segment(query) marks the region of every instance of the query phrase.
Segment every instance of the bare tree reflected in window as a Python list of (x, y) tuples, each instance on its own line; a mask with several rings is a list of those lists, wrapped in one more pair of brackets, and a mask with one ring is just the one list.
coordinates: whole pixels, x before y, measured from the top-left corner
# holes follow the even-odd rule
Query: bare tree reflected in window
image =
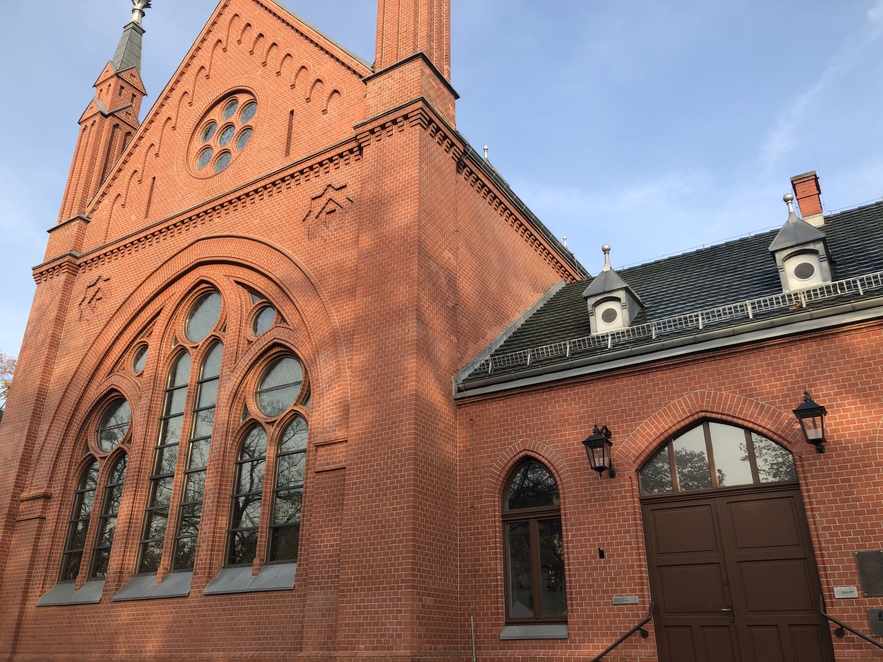
[[(674, 438), (651, 457), (639, 472), (641, 494), (647, 496), (682, 491), (699, 490), (765, 483), (797, 481), (797, 475), (793, 457), (785, 448), (756, 433), (733, 426), (715, 422), (706, 422)], [(710, 458), (715, 463), (715, 473), (712, 477)], [(672, 475), (672, 463), (677, 471)]]
[(254, 425), (245, 436), (237, 461), (237, 469), (232, 502), (230, 526), (228, 530), (228, 544), (227, 565), (239, 565), (252, 563), (257, 553), (257, 544), (267, 447), (267, 436), (262, 426)]
[(774, 442), (752, 432), (752, 438), (760, 481), (764, 483), (796, 481), (797, 476), (792, 454)]
[(566, 620), (567, 610), (564, 568), (564, 549), (560, 513), (560, 498), (557, 483), (549, 470), (537, 461), (528, 460), (517, 469), (508, 483), (503, 501), (503, 515), (507, 598), (506, 609), (507, 621), (515, 623), (542, 621), (561, 622)]

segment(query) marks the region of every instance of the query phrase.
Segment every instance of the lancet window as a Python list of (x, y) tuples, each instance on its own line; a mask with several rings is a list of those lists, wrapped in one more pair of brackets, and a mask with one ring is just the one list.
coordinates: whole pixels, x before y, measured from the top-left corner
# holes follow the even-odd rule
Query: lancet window
[(538, 461), (531, 459), (524, 462), (516, 468), (506, 486), (502, 506), (506, 608), (507, 623), (566, 622), (567, 609), (563, 539), (558, 485), (549, 469)]

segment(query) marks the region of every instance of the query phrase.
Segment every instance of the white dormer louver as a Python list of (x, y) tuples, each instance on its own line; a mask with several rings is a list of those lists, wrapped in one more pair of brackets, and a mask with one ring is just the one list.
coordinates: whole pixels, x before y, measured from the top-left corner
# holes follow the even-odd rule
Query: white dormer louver
[(769, 249), (777, 264), (783, 291), (799, 290), (829, 282), (832, 278), (830, 265), (832, 261), (824, 232), (812, 226), (797, 216), (793, 207), (793, 195), (787, 194), (783, 198), (788, 207), (789, 217), (771, 244)]
[(605, 256), (605, 264), (602, 270), (583, 293), (583, 297), (586, 299), (592, 335), (628, 328), (643, 307), (643, 303), (637, 295), (628, 285), (611, 267), (609, 258), (610, 246), (605, 244), (602, 248)]

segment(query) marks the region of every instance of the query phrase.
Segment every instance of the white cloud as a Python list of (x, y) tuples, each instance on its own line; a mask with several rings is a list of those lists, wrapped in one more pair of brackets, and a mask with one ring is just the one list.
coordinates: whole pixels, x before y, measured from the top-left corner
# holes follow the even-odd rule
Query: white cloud
[(813, 84), (799, 96), (777, 119), (775, 127), (770, 130), (760, 152), (760, 161), (770, 168), (774, 167), (780, 160), (792, 150), (795, 144), (795, 132), (805, 112), (821, 95), (826, 88), (857, 64), (863, 61), (862, 57), (869, 46), (883, 34), (883, 0), (879, 0), (868, 10), (865, 24), (858, 36), (848, 37), (830, 59), (828, 64)]

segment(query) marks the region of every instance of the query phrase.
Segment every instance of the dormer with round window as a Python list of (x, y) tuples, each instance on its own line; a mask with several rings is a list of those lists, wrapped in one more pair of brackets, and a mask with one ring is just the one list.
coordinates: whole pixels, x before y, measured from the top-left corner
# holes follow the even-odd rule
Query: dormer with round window
[(601, 334), (629, 327), (644, 305), (638, 296), (618, 274), (612, 269), (609, 258), (610, 246), (605, 244), (602, 248), (605, 256), (605, 264), (602, 270), (585, 291), (583, 295), (587, 303), (592, 335)]
[(784, 292), (799, 290), (824, 284), (832, 281), (830, 264), (833, 260), (828, 249), (825, 233), (796, 216), (793, 206), (793, 195), (788, 194), (783, 197), (789, 209), (788, 219), (771, 244), (769, 249), (776, 261), (782, 286)]

